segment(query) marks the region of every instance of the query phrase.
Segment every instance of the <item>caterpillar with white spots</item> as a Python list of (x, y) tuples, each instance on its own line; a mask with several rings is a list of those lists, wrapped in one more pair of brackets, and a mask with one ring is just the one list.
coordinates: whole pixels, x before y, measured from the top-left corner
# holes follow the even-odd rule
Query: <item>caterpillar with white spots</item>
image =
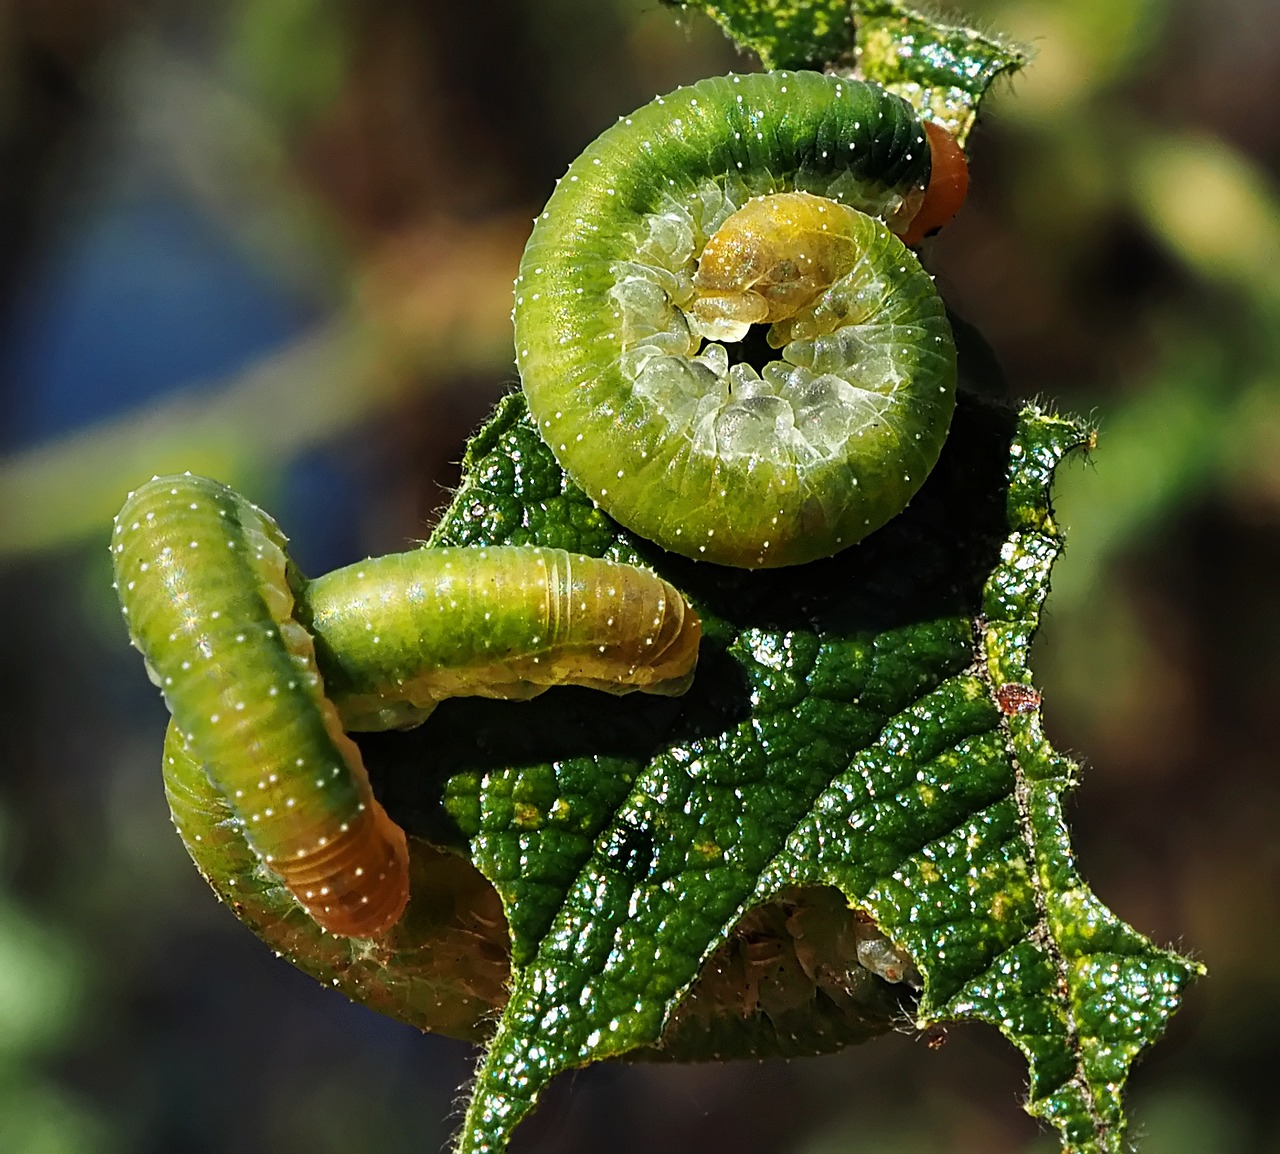
[[(878, 86), (816, 73), (777, 73), (709, 79), (654, 101), (602, 134), (571, 167), (536, 224), (521, 263), (514, 315), (518, 364), (532, 417), (563, 468), (612, 516), (641, 535), (691, 558), (748, 567), (795, 565), (849, 546), (902, 510), (935, 464), (954, 409), (955, 349), (944, 309), (929, 278), (906, 247), (945, 222), (963, 199), (967, 172), (957, 142)], [(225, 798), (253, 851), (326, 930), (349, 936), (376, 936), (398, 920), (409, 896), (406, 838), (373, 797), (357, 748), (344, 731), (416, 725), (443, 699), (464, 694), (523, 699), (565, 682), (615, 692), (681, 693), (689, 685), (700, 639), (700, 622), (674, 587), (638, 568), (538, 548), (430, 549), (374, 560), (307, 582), (288, 561), (283, 534), (268, 516), (220, 483), (189, 476), (156, 479), (132, 494), (117, 520), (112, 552), (124, 614), (174, 717), (168, 759), (171, 798)]]
[(307, 582), (285, 553), (286, 539), (271, 517), (219, 482), (186, 475), (154, 479), (131, 494), (116, 520), (111, 549), (115, 581), (128, 627), (173, 715), (170, 754), (170, 796), (207, 798), (207, 782), (181, 782), (181, 772), (201, 772), (231, 807), (251, 848), (321, 926), (335, 934), (369, 938), (396, 924), (409, 897), (406, 837), (374, 799), (358, 749), (344, 730), (400, 727), (421, 722), (441, 700), (461, 694), (523, 699), (564, 683), (616, 692), (682, 693), (691, 681), (700, 639), (700, 621), (674, 587), (641, 568), (540, 548), (425, 549), (374, 559)]
[(830, 555), (858, 541), (902, 510), (936, 464), (954, 410), (956, 357), (950, 324), (930, 278), (905, 246), (944, 224), (963, 199), (968, 180), (962, 151), (946, 130), (922, 123), (907, 103), (876, 85), (807, 71), (710, 78), (656, 99), (604, 132), (569, 168), (534, 227), (520, 266), (514, 315), (517, 363), (532, 417), (563, 469), (612, 517), (641, 536), (694, 559), (752, 568), (791, 565)]

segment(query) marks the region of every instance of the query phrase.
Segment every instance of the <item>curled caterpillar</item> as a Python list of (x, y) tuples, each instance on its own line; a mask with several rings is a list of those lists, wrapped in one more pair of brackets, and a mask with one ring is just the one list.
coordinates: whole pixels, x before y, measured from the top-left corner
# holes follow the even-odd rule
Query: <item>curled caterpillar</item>
[[(514, 313), (517, 361), (531, 414), (563, 469), (611, 516), (638, 534), (686, 556), (736, 566), (783, 566), (827, 556), (859, 540), (902, 510), (936, 463), (954, 410), (955, 350), (947, 315), (930, 279), (896, 233), (914, 240), (942, 224), (963, 198), (963, 154), (944, 130), (926, 130), (906, 103), (875, 85), (814, 73), (775, 73), (709, 79), (659, 98), (607, 130), (571, 165), (535, 226), (521, 262)], [(751, 339), (754, 325), (770, 325), (765, 343)]]
[(525, 699), (564, 682), (621, 692), (681, 693), (690, 684), (700, 637), (699, 619), (672, 586), (646, 570), (551, 549), (515, 548), (422, 550), (360, 563), (308, 583), (287, 559), (285, 537), (270, 517), (219, 482), (188, 475), (154, 479), (131, 495), (116, 520), (111, 549), (116, 583), (129, 629), (174, 717), (169, 754), (197, 762), (234, 812), (252, 849), (322, 927), (336, 934), (365, 938), (382, 933), (399, 919), (409, 896), (406, 838), (373, 796), (358, 749), (344, 729), (382, 729), (419, 723), (442, 699), (463, 694)]

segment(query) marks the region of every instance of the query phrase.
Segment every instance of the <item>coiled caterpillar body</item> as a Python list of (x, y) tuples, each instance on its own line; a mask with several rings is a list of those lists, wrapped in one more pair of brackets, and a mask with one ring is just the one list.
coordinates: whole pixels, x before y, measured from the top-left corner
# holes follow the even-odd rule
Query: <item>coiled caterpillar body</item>
[[(749, 567), (796, 564), (836, 552), (876, 529), (905, 506), (935, 464), (954, 409), (955, 349), (945, 311), (930, 280), (893, 230), (935, 229), (954, 198), (954, 179), (932, 185), (930, 136), (906, 103), (875, 85), (814, 73), (774, 73), (709, 79), (659, 98), (605, 132), (574, 162), (537, 221), (520, 266), (515, 311), (517, 361), (531, 412), (559, 463), (610, 515), (640, 535), (693, 558)], [(767, 340), (778, 358), (743, 341), (754, 324), (772, 324)], [(763, 252), (774, 271), (753, 264)]]

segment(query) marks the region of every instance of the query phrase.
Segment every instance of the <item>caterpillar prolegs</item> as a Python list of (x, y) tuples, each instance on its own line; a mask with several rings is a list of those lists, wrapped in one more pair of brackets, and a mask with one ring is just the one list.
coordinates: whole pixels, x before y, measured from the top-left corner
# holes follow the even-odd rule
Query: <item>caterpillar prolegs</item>
[[(681, 693), (690, 684), (700, 637), (700, 621), (673, 587), (647, 570), (556, 550), (531, 548), (427, 549), (371, 560), (307, 582), (285, 554), (286, 539), (272, 519), (225, 485), (186, 475), (154, 479), (131, 495), (116, 520), (112, 549), (115, 579), (130, 632), (173, 715), (168, 765), (197, 765), (228, 803), (254, 851), (325, 930), (349, 936), (374, 936), (397, 922), (409, 897), (406, 838), (373, 797), (359, 751), (344, 729), (379, 729), (418, 723), (443, 699), (461, 694), (525, 699), (561, 683), (581, 684), (614, 692)], [(204, 783), (192, 782), (187, 792), (197, 797)]]
[[(859, 540), (902, 510), (936, 463), (954, 410), (956, 363), (951, 329), (931, 280), (904, 245), (941, 226), (964, 198), (964, 156), (945, 130), (924, 127), (907, 103), (876, 85), (803, 71), (707, 79), (653, 101), (603, 133), (570, 167), (537, 221), (521, 262), (514, 312), (517, 360), (531, 413), (558, 462), (607, 513), (640, 535), (692, 558), (748, 567), (791, 565), (829, 555)], [(766, 348), (745, 339), (756, 325), (768, 327)]]

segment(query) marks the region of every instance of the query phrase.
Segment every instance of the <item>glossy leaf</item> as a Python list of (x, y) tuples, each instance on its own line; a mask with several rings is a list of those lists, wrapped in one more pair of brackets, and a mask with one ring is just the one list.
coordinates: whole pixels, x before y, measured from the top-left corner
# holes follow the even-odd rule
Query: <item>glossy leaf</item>
[(1148, 943), (1098, 904), (1076, 875), (1059, 808), (1076, 770), (1045, 743), (1025, 659), (1060, 543), (1047, 500), (1054, 465), (1089, 436), (1081, 424), (1028, 409), (1018, 421), (972, 402), (963, 405), (940, 465), (908, 512), (862, 544), (833, 559), (781, 574), (739, 572), (675, 560), (611, 527), (562, 477), (513, 398), (472, 447), (466, 480), (434, 544), (537, 541), (651, 563), (692, 597), (708, 628), (702, 665), (690, 696), (675, 702), (601, 702), (577, 692), (518, 708), (454, 702), (403, 743), (434, 751), (431, 787), (402, 764), (386, 782), (402, 819), (420, 795), (418, 829), (438, 820), (428, 799), (439, 796), (503, 900), (514, 944), (511, 994), (481, 1070), (460, 1150), (497, 1149), (549, 1079), (562, 1069), (664, 1043), (668, 1057), (818, 1052), (858, 1035), (825, 1015), (827, 994), (810, 993), (810, 1014), (771, 1013), (765, 997), (738, 990), (736, 1033), (718, 1025), (691, 1039), (680, 1000), (743, 916), (771, 901), (793, 901), (797, 886), (834, 887), (911, 956), (924, 979), (918, 1023), (975, 1017), (997, 1024), (1032, 1061), (1031, 1110), (1055, 1124), (1072, 1150), (1123, 1149), (1119, 1093), (1132, 1058), (1162, 1030), (1195, 966)]

